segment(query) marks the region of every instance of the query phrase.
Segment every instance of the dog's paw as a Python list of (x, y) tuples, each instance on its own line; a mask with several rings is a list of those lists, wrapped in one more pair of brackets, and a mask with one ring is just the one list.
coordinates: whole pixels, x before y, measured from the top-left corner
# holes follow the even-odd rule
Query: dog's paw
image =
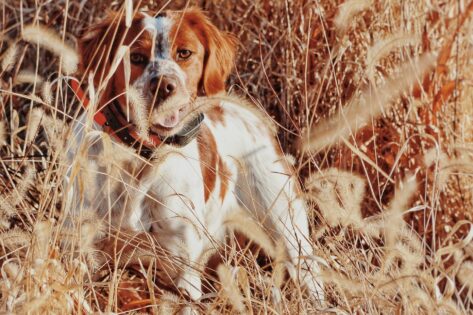
[(199, 315), (200, 313), (191, 306), (189, 305), (185, 305), (179, 310), (178, 314), (181, 315)]
[(197, 301), (202, 295), (201, 286), (201, 279), (199, 274), (189, 272), (184, 274), (179, 278), (179, 279), (176, 284), (176, 287), (182, 292), (183, 292), (190, 297), (193, 301)]

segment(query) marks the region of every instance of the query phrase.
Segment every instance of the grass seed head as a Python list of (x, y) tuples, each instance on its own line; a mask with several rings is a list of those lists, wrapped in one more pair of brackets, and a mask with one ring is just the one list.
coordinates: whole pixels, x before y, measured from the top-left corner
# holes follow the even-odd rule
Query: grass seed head
[(17, 60), (17, 56), (19, 52), (18, 46), (16, 44), (12, 44), (4, 53), (1, 57), (1, 68), (3, 72), (7, 72), (11, 70)]
[(55, 32), (50, 29), (43, 26), (35, 25), (28, 25), (23, 28), (22, 38), (26, 41), (35, 44), (37, 44), (53, 53), (61, 59), (61, 63), (62, 71), (67, 75), (75, 73), (78, 68), (79, 57), (76, 51), (65, 43)]

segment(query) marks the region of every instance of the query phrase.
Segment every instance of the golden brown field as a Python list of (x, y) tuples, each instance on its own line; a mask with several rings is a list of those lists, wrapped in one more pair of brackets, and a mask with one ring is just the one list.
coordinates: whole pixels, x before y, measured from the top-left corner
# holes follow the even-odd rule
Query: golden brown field
[[(216, 289), (197, 302), (189, 301), (171, 289), (162, 287), (153, 277), (155, 265), (113, 266), (100, 253), (100, 240), (111, 232), (95, 215), (93, 210), (76, 215), (74, 225), (66, 224), (68, 209), (64, 179), (69, 163), (65, 157), (72, 122), (79, 107), (69, 88), (67, 76), (73, 76), (77, 66), (76, 39), (84, 28), (101, 18), (110, 9), (127, 11), (121, 1), (36, 0), (3, 0), (1, 4), (0, 71), (0, 146), (0, 313), (147, 313), (172, 314), (188, 304), (198, 313), (291, 314), (305, 313), (462, 314), (473, 312), (473, 72), (473, 0), (385, 1), (356, 0), (198, 1), (134, 1), (132, 7), (153, 10), (164, 8), (183, 9), (189, 5), (200, 5), (220, 28), (233, 32), (239, 39), (238, 60), (229, 84), (230, 90), (244, 96), (267, 111), (279, 127), (279, 139), (286, 152), (292, 156), (311, 207), (311, 227), (316, 259), (321, 262), (327, 300), (322, 305), (311, 305), (298, 284), (285, 277), (278, 256), (263, 258), (232, 240), (219, 251), (225, 263), (217, 269)], [(278, 252), (278, 245), (272, 243), (254, 226), (233, 218), (228, 224), (268, 252)]]

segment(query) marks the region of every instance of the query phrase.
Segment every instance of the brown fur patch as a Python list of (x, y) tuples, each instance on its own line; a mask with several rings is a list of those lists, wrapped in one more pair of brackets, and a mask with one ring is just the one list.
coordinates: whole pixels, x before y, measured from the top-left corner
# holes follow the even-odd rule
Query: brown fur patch
[(208, 128), (203, 124), (197, 137), (198, 147), (201, 166), (201, 170), (203, 178), (204, 184), (204, 195), (206, 203), (216, 184), (216, 180), (217, 176), (216, 171), (218, 159), (217, 148), (216, 142), (214, 137)]
[(224, 110), (223, 109), (221, 106), (217, 106), (215, 107), (214, 107), (210, 110), (206, 112), (206, 116), (215, 124), (219, 123), (225, 126)]
[(218, 164), (218, 172), (220, 179), (221, 184), (220, 185), (220, 198), (223, 203), (223, 201), (227, 192), (229, 182), (231, 174), (230, 170), (222, 159), (220, 155), (219, 157)]

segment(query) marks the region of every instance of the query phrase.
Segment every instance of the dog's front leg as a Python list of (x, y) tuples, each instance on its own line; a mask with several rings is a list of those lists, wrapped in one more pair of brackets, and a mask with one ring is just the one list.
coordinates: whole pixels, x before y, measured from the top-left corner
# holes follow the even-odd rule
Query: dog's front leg
[(170, 267), (176, 272), (176, 276), (172, 281), (176, 288), (189, 295), (192, 300), (198, 300), (202, 294), (201, 281), (202, 267), (198, 265), (198, 261), (204, 249), (204, 242), (201, 235), (190, 218), (182, 217), (180, 218), (177, 217), (167, 220), (166, 237), (159, 237), (161, 245), (165, 248), (169, 258), (174, 266)]
[(204, 189), (199, 166), (184, 159), (180, 161), (175, 156), (170, 167), (161, 166), (154, 178), (159, 177), (152, 186), (150, 191), (154, 198), (147, 198), (144, 203), (150, 214), (151, 220), (151, 231), (158, 241), (159, 245), (167, 254), (164, 259), (168, 262), (161, 265), (163, 279), (171, 282), (177, 288), (184, 291), (195, 301), (201, 297), (201, 273), (202, 269), (198, 262), (204, 250), (206, 243), (204, 220), (205, 202), (203, 193)]

